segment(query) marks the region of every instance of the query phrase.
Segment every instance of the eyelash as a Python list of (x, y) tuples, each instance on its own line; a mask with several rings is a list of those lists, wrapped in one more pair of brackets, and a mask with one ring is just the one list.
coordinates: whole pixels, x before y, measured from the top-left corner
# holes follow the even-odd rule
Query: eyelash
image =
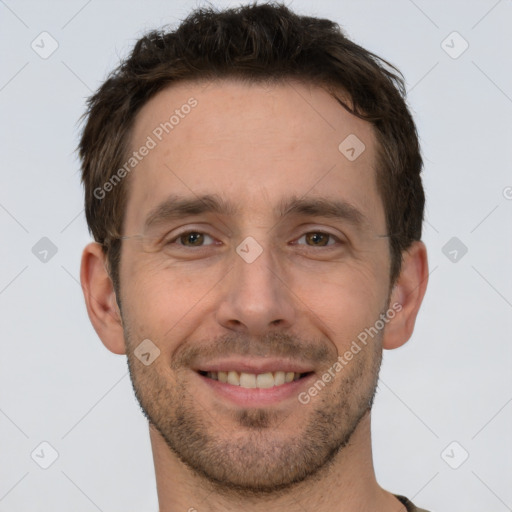
[[(165, 245), (177, 245), (182, 247), (200, 249), (208, 247), (204, 245), (193, 247), (195, 246), (187, 246), (183, 244), (175, 243), (181, 238), (191, 234), (200, 234), (209, 237), (213, 240), (215, 240), (215, 238), (207, 233), (201, 231), (195, 230), (189, 230), (176, 235), (171, 239), (165, 242)], [(332, 244), (330, 243), (324, 246), (319, 245), (319, 246), (310, 245), (293, 243), (293, 245), (303, 245), (310, 248), (320, 247), (323, 248), (332, 247), (337, 244), (345, 245), (345, 242), (338, 237), (331, 233), (324, 231), (316, 230), (312, 230), (314, 231), (309, 231), (301, 235), (297, 240), (304, 238), (307, 234), (315, 234), (326, 235), (336, 242)], [(215, 243), (208, 245), (216, 245)]]

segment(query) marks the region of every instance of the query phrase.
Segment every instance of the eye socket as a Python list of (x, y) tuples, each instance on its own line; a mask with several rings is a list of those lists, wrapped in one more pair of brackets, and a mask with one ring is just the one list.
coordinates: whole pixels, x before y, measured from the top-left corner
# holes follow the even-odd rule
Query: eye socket
[[(327, 232), (319, 231), (313, 231), (306, 233), (299, 238), (295, 243), (301, 245), (299, 241), (304, 240), (307, 246), (312, 247), (324, 247), (336, 245), (336, 243), (343, 243), (339, 238), (332, 234)], [(308, 242), (312, 242), (311, 244)]]
[[(199, 231), (188, 231), (179, 234), (166, 242), (166, 245), (177, 245), (185, 247), (203, 247), (206, 245), (211, 245), (215, 244), (215, 240), (209, 235), (203, 232)], [(208, 238), (212, 242), (208, 244), (203, 244)], [(178, 240), (181, 243), (177, 243)]]
[[(173, 236), (164, 242), (164, 246), (171, 247), (169, 246), (188, 248), (200, 248), (223, 244), (212, 236), (203, 231), (195, 230), (189, 230)], [(331, 233), (323, 231), (317, 230), (305, 233), (291, 244), (298, 245), (314, 248), (315, 247), (332, 247), (344, 244), (343, 240)]]

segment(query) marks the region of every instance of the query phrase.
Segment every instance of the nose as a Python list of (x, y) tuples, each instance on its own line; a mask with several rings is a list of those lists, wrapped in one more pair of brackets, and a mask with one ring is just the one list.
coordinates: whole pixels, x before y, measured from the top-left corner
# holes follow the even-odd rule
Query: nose
[(237, 254), (234, 257), (234, 267), (230, 272), (223, 284), (221, 295), (221, 302), (217, 311), (217, 321), (224, 327), (231, 330), (255, 336), (267, 334), (271, 329), (286, 330), (294, 324), (296, 311), (294, 305), (296, 299), (287, 282), (287, 277), (281, 269), (281, 265), (276, 264), (269, 250), (265, 249), (256, 260), (249, 262), (245, 260)]

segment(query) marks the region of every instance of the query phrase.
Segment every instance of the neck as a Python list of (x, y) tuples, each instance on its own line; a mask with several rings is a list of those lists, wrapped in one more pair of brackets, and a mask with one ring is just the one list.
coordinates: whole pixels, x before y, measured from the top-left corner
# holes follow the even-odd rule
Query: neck
[(217, 512), (241, 508), (247, 512), (275, 512), (285, 510), (292, 512), (304, 512), (304, 510), (315, 510), (319, 512), (361, 512), (378, 510), (384, 512), (405, 512), (405, 507), (391, 494), (380, 487), (376, 481), (372, 459), (370, 428), (370, 412), (360, 422), (346, 447), (339, 451), (331, 463), (318, 474), (286, 490), (270, 495), (243, 497), (238, 494), (224, 492), (185, 466), (169, 448), (158, 431), (150, 424), (150, 435), (153, 453), (160, 512)]

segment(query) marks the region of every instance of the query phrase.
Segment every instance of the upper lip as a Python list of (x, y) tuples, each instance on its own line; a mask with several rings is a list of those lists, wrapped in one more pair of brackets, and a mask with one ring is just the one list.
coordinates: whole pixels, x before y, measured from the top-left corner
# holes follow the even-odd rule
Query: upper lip
[(311, 366), (303, 362), (298, 362), (288, 359), (250, 358), (252, 359), (234, 358), (225, 358), (196, 365), (194, 368), (195, 371), (209, 372), (217, 372), (222, 371), (226, 372), (233, 371), (256, 374), (279, 371), (301, 373), (306, 373), (314, 371)]

